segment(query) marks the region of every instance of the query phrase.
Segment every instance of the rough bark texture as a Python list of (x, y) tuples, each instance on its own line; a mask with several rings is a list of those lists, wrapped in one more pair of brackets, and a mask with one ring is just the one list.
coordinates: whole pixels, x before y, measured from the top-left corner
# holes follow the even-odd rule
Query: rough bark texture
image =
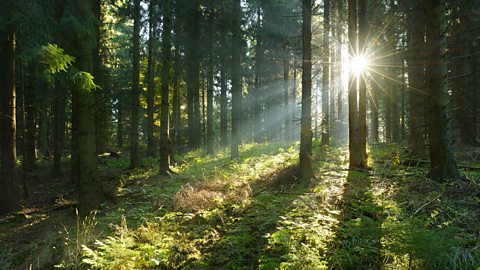
[(139, 151), (139, 112), (140, 106), (139, 102), (140, 92), (139, 78), (140, 74), (140, 26), (141, 22), (140, 5), (140, 0), (134, 0), (134, 4), (133, 15), (134, 19), (133, 40), (133, 45), (132, 49), (133, 53), (132, 81), (131, 98), (131, 108), (130, 151), (130, 167), (131, 169), (139, 167), (141, 163)]
[(147, 121), (146, 126), (147, 134), (147, 156), (155, 156), (157, 148), (156, 145), (156, 139), (154, 136), (154, 120), (155, 106), (154, 102), (155, 98), (155, 69), (157, 37), (156, 33), (157, 23), (158, 18), (156, 12), (158, 4), (156, 0), (151, 0), (149, 4), (149, 30), (148, 53), (147, 82)]
[[(362, 159), (361, 152), (359, 149), (359, 131), (358, 116), (357, 93), (357, 82), (355, 74), (350, 70), (349, 78), (348, 103), (349, 110), (348, 114), (349, 118), (349, 154), (350, 168), (354, 169), (357, 168), (362, 168)], [(349, 51), (349, 55), (352, 56), (357, 55), (358, 51), (357, 30), (357, 6), (356, 0), (348, 0), (348, 23)]]
[(329, 106), (330, 98), (330, 45), (330, 4), (330, 0), (324, 0), (324, 20), (323, 27), (324, 25), (323, 34), (323, 52), (322, 85), (322, 121), (321, 125), (322, 137), (322, 145), (329, 145), (330, 139), (330, 110)]
[(65, 128), (66, 96), (66, 80), (65, 76), (61, 76), (54, 88), (55, 92), (53, 103), (54, 104), (53, 109), (54, 113), (53, 118), (53, 158), (52, 177), (59, 178), (63, 176), (61, 165), (62, 155), (64, 145), (65, 135)]
[(412, 146), (412, 155), (417, 156), (423, 155), (425, 151), (425, 144), (423, 134), (425, 122), (424, 121), (425, 109), (423, 105), (425, 101), (425, 83), (424, 79), (425, 73), (425, 69), (424, 50), (425, 46), (424, 42), (425, 32), (424, 11), (420, 1), (416, 1), (409, 6), (409, 12), (407, 13), (408, 41), (407, 59), (409, 80), (409, 89), (410, 113), (409, 117), (410, 139)]
[(240, 46), (241, 38), (240, 34), (241, 8), (240, 0), (233, 0), (232, 3), (232, 41), (232, 88), (232, 129), (231, 152), (231, 158), (235, 158), (238, 157), (238, 149), (241, 143), (241, 130), (242, 108), (242, 90), (241, 65), (240, 61), (241, 53)]
[(161, 108), (160, 145), (160, 158), (159, 173), (164, 174), (169, 171), (171, 148), (170, 144), (169, 125), (169, 89), (170, 79), (171, 49), (172, 11), (172, 0), (165, 0), (163, 3), (163, 40), (162, 49), (163, 53), (161, 97)]
[(283, 57), (283, 76), (284, 98), (284, 112), (285, 116), (284, 131), (284, 140), (286, 141), (290, 141), (291, 139), (291, 122), (290, 115), (291, 117), (290, 109), (291, 111), (290, 101), (290, 97), (289, 90), (290, 86), (289, 75), (290, 70), (289, 57), (289, 53), (287, 44), (284, 44)]
[(173, 99), (172, 103), (173, 115), (172, 114), (173, 122), (173, 130), (172, 138), (174, 139), (174, 143), (175, 147), (180, 147), (182, 143), (181, 122), (181, 107), (180, 81), (182, 76), (181, 63), (181, 18), (182, 14), (180, 10), (180, 2), (175, 0), (175, 8), (174, 33), (175, 33), (174, 44), (175, 49), (174, 56), (173, 86)]
[(427, 0), (426, 10), (427, 30), (427, 51), (429, 55), (426, 69), (428, 89), (429, 117), (430, 160), (430, 177), (435, 180), (440, 181), (459, 178), (460, 176), (454, 157), (452, 147), (452, 139), (449, 131), (447, 111), (449, 100), (447, 93), (447, 82), (446, 77), (447, 73), (447, 69), (445, 57), (446, 50), (445, 37), (445, 14), (443, 1), (439, 0)]
[[(359, 123), (359, 142), (359, 148), (360, 168), (367, 168), (367, 154), (366, 150), (367, 134), (367, 80), (366, 82), (367, 75), (367, 71), (363, 71), (358, 78), (359, 90), (359, 115), (358, 119)], [(358, 55), (364, 55), (366, 51), (367, 39), (368, 31), (367, 27), (366, 8), (366, 0), (359, 0), (358, 13), (358, 34), (359, 48)]]
[(199, 40), (200, 34), (199, 26), (200, 26), (201, 17), (198, 0), (190, 0), (186, 4), (185, 2), (187, 15), (186, 20), (186, 39), (185, 50), (186, 48), (185, 57), (190, 61), (186, 66), (187, 101), (188, 125), (188, 142), (190, 147), (196, 148), (200, 147), (202, 136), (198, 136), (201, 131), (199, 90), (200, 92), (199, 79), (199, 60), (200, 56), (197, 44)]
[(215, 31), (214, 27), (215, 13), (214, 1), (210, 0), (210, 12), (208, 22), (208, 46), (209, 54), (207, 70), (207, 120), (206, 127), (207, 131), (206, 138), (206, 145), (207, 153), (212, 154), (214, 153), (215, 138), (214, 129), (213, 109), (214, 87), (214, 47), (215, 41), (214, 37)]
[(0, 180), (0, 214), (4, 214), (17, 209), (20, 205), (20, 192), (16, 174), (16, 134), (15, 97), (16, 93), (15, 82), (15, 34), (9, 25), (5, 33), (1, 33), (0, 49), (2, 47), (2, 52), (0, 55), (0, 102), (1, 107), (0, 112), (1, 144), (0, 148), (1, 156), (0, 165), (1, 163)]
[(312, 4), (311, 0), (302, 0), (302, 16), (303, 20), (302, 25), (302, 50), (303, 54), (302, 59), (302, 98), (301, 119), (300, 142), (300, 150), (299, 177), (301, 181), (310, 181), (314, 176), (312, 166), (312, 140), (313, 136), (312, 127), (311, 105), (312, 72), (312, 65), (311, 44), (312, 32), (311, 28), (312, 12)]
[[(85, 75), (76, 75), (72, 87), (72, 105), (73, 131), (72, 144), (77, 157), (73, 160), (75, 169), (73, 172), (76, 180), (76, 184), (79, 197), (79, 211), (82, 216), (87, 214), (92, 210), (98, 207), (105, 199), (102, 186), (100, 180), (97, 176), (97, 160), (95, 136), (95, 100), (94, 93), (95, 89), (85, 89)], [(75, 35), (71, 41), (71, 50), (70, 54), (76, 58), (75, 65), (77, 69), (83, 72), (92, 72), (93, 62), (93, 50), (91, 46), (86, 45), (96, 43), (94, 35), (85, 37), (85, 36)], [(68, 2), (69, 10), (77, 10), (72, 16), (76, 16), (77, 21), (87, 28), (93, 29), (93, 23), (86, 14), (88, 14), (93, 6), (94, 0), (84, 1), (77, 0), (77, 1)]]

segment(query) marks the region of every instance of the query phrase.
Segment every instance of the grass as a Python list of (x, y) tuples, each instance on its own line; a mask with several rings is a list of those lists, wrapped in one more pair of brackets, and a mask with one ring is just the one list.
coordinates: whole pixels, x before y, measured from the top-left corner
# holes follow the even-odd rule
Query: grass
[[(406, 166), (402, 164), (408, 153), (394, 144), (371, 145), (369, 160), (372, 169), (368, 172), (348, 171), (347, 149), (323, 147), (314, 141), (314, 168), (316, 179), (308, 186), (299, 183), (295, 176), (298, 159), (298, 144), (291, 145), (280, 143), (243, 145), (237, 159), (231, 160), (226, 150), (207, 156), (202, 150), (185, 153), (177, 158), (178, 162), (171, 177), (157, 176), (157, 159), (149, 158), (143, 160), (144, 168), (132, 171), (122, 171), (129, 165), (125, 157), (105, 160), (102, 176), (116, 180), (118, 203), (106, 204), (86, 220), (74, 219), (55, 231), (45, 231), (53, 238), (44, 243), (28, 246), (22, 251), (3, 249), (0, 254), (0, 268), (13, 268), (22, 261), (34, 262), (35, 249), (42, 248), (59, 269), (307, 269), (475, 269), (480, 268), (480, 242), (478, 236), (480, 220), (478, 186), (480, 175), (474, 171), (464, 172), (471, 180), (436, 183), (425, 177), (427, 168), (422, 166)], [(51, 216), (26, 211), (10, 223), (2, 224), (2, 228), (13, 228), (29, 219), (40, 220)], [(52, 219), (60, 223), (62, 219)], [(57, 246), (53, 251), (49, 246)]]

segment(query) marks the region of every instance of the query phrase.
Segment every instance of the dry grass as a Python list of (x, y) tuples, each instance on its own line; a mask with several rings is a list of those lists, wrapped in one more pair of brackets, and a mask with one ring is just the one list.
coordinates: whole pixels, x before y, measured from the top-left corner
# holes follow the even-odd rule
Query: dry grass
[(187, 212), (195, 212), (208, 209), (211, 209), (225, 203), (241, 203), (249, 199), (252, 193), (251, 186), (247, 183), (240, 183), (236, 182), (232, 183), (225, 181), (216, 180), (199, 183), (194, 185), (188, 184), (183, 187), (175, 196), (175, 209)]

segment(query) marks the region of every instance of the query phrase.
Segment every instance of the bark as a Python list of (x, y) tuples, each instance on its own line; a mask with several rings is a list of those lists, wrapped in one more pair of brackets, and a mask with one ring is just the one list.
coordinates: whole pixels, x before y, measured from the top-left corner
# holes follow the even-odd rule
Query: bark
[(299, 177), (301, 181), (310, 181), (314, 176), (312, 166), (312, 140), (313, 136), (312, 127), (311, 104), (312, 72), (312, 51), (311, 44), (312, 32), (311, 28), (312, 14), (312, 4), (311, 0), (302, 0), (302, 16), (303, 20), (302, 25), (302, 95), (301, 121), (300, 142), (300, 150)]
[(165, 0), (163, 3), (163, 46), (162, 44), (163, 52), (162, 75), (161, 98), (161, 108), (160, 145), (160, 157), (159, 174), (166, 174), (169, 170), (171, 149), (171, 145), (169, 131), (169, 93), (171, 57), (171, 41), (172, 19), (172, 0)]
[(329, 47), (330, 39), (330, 0), (324, 0), (324, 20), (323, 27), (324, 25), (323, 42), (323, 52), (322, 93), (322, 145), (329, 145), (330, 139), (330, 110), (329, 106), (330, 98), (330, 45)]
[(220, 96), (220, 144), (223, 148), (228, 145), (228, 114), (227, 83), (227, 64), (226, 57), (224, 51), (221, 54), (221, 59), (220, 82), (221, 91)]
[(241, 65), (240, 61), (241, 53), (240, 47), (241, 39), (240, 27), (241, 15), (241, 7), (240, 0), (232, 0), (232, 40), (232, 89), (232, 129), (231, 152), (231, 158), (238, 158), (238, 149), (241, 143), (241, 130), (242, 108), (242, 90)]
[[(359, 146), (360, 168), (367, 168), (367, 155), (366, 151), (367, 131), (367, 84), (366, 80), (367, 76), (365, 71), (358, 77), (359, 83)], [(368, 30), (366, 15), (366, 0), (359, 0), (358, 21), (358, 32), (359, 50), (357, 55), (361, 55), (365, 54), (366, 50)]]
[(154, 114), (156, 109), (154, 104), (155, 98), (155, 67), (157, 38), (156, 34), (157, 22), (157, 16), (156, 11), (158, 3), (157, 0), (150, 0), (149, 7), (149, 30), (148, 53), (147, 82), (147, 121), (146, 126), (147, 134), (147, 156), (154, 156), (156, 153), (156, 139), (154, 136)]
[(215, 13), (214, 1), (210, 0), (210, 10), (208, 26), (208, 44), (209, 56), (207, 70), (207, 135), (206, 149), (208, 154), (213, 154), (214, 152), (215, 139), (213, 114), (214, 84), (214, 47), (215, 41), (214, 37), (215, 31), (214, 27)]
[(448, 123), (447, 109), (449, 101), (447, 90), (447, 83), (446, 79), (447, 71), (445, 56), (446, 51), (445, 36), (445, 12), (442, 0), (427, 0), (426, 10), (427, 28), (427, 51), (429, 55), (428, 62), (426, 69), (428, 89), (429, 119), (430, 159), (430, 177), (435, 180), (440, 181), (444, 181), (448, 179), (458, 179), (460, 176), (454, 157), (451, 142), (452, 141)]
[(285, 44), (284, 47), (283, 66), (284, 70), (283, 75), (284, 99), (284, 111), (285, 115), (284, 132), (284, 140), (286, 141), (290, 141), (291, 139), (291, 121), (290, 116), (291, 116), (290, 112), (291, 108), (290, 104), (290, 100), (289, 87), (290, 89), (289, 72), (290, 68), (289, 61), (289, 53), (287, 44)]
[[(355, 74), (351, 72), (348, 83), (349, 87), (348, 95), (349, 119), (349, 160), (350, 162), (349, 167), (353, 169), (363, 168), (361, 152), (359, 148), (360, 143), (359, 138), (358, 106), (357, 103), (357, 82)], [(353, 56), (358, 54), (357, 29), (357, 6), (356, 0), (348, 0), (348, 34), (350, 46), (349, 47), (349, 55)]]
[(409, 79), (409, 89), (410, 113), (409, 118), (410, 140), (412, 145), (411, 150), (412, 155), (417, 156), (423, 155), (425, 150), (425, 144), (423, 134), (425, 124), (424, 121), (425, 109), (423, 105), (426, 101), (425, 96), (425, 83), (424, 78), (425, 74), (424, 51), (425, 46), (424, 42), (425, 32), (425, 24), (423, 10), (421, 7), (422, 2), (416, 0), (415, 4), (411, 4), (407, 15), (408, 39), (407, 62), (408, 67), (407, 68)]
[(174, 45), (175, 48), (173, 82), (173, 100), (172, 104), (173, 114), (173, 130), (172, 138), (174, 139), (174, 143), (175, 147), (179, 147), (182, 143), (181, 124), (181, 111), (180, 102), (181, 98), (180, 89), (180, 80), (182, 76), (181, 63), (181, 26), (180, 22), (181, 22), (180, 4), (178, 0), (175, 3), (176, 17), (174, 23), (174, 30), (175, 34)]
[(52, 177), (59, 178), (63, 176), (61, 165), (62, 155), (64, 145), (65, 135), (65, 129), (66, 97), (66, 88), (65, 77), (61, 76), (54, 89), (55, 93), (53, 100), (53, 113), (54, 111), (53, 120), (53, 158)]
[(137, 168), (139, 167), (141, 163), (139, 151), (139, 114), (140, 106), (139, 102), (140, 92), (139, 78), (140, 74), (140, 26), (141, 22), (140, 5), (140, 0), (134, 0), (134, 5), (133, 14), (134, 18), (133, 35), (133, 58), (132, 79), (131, 102), (131, 112), (130, 147), (130, 169)]
[(264, 131), (264, 127), (262, 121), (262, 84), (263, 58), (264, 52), (262, 35), (263, 31), (262, 26), (261, 11), (260, 6), (257, 9), (257, 25), (255, 55), (255, 82), (253, 106), (254, 128), (253, 126), (254, 134), (254, 141), (257, 143), (263, 143), (265, 136)]
[(20, 207), (20, 192), (16, 174), (16, 122), (15, 109), (16, 105), (15, 70), (15, 54), (16, 44), (15, 35), (11, 26), (7, 26), (6, 33), (2, 33), (1, 42), (0, 46), (4, 49), (0, 55), (0, 80), (2, 84), (0, 87), (0, 102), (1, 107), (0, 112), (1, 142), (0, 150), (1, 154), (0, 189), (0, 214), (4, 214), (16, 210)]
[(185, 56), (190, 62), (186, 65), (187, 81), (186, 79), (187, 88), (187, 102), (188, 124), (188, 138), (189, 146), (193, 148), (198, 148), (201, 144), (201, 140), (202, 136), (197, 135), (200, 130), (201, 132), (200, 111), (200, 106), (199, 93), (200, 89), (199, 82), (199, 65), (200, 57), (197, 44), (200, 36), (200, 31), (199, 27), (201, 19), (198, 0), (191, 0), (186, 3), (187, 7), (186, 30), (187, 40), (185, 45), (186, 49)]

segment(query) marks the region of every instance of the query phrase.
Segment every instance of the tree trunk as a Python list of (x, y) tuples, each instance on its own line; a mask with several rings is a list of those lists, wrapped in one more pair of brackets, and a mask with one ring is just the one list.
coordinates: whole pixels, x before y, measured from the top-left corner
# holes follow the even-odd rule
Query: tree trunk
[(53, 155), (54, 155), (52, 171), (52, 177), (59, 178), (63, 176), (61, 165), (62, 155), (65, 137), (65, 124), (66, 94), (66, 87), (65, 76), (61, 74), (61, 76), (54, 88), (55, 94), (53, 101), (53, 108), (54, 113), (53, 126)]
[(256, 34), (255, 61), (255, 76), (254, 101), (253, 99), (254, 107), (253, 111), (254, 123), (254, 140), (256, 143), (260, 143), (264, 141), (265, 136), (264, 131), (264, 127), (262, 121), (262, 82), (262, 77), (264, 68), (263, 65), (263, 60), (264, 50), (262, 42), (264, 41), (262, 37), (263, 33), (260, 4), (257, 9), (257, 29)]
[(139, 151), (139, 114), (140, 106), (139, 102), (140, 92), (139, 78), (140, 74), (140, 33), (141, 15), (140, 0), (134, 0), (134, 4), (133, 15), (134, 19), (133, 34), (133, 49), (132, 47), (133, 54), (132, 81), (131, 104), (131, 116), (130, 145), (130, 169), (138, 168), (141, 163)]
[[(94, 93), (95, 89), (91, 84), (88, 72), (92, 72), (94, 48), (96, 40), (95, 35), (91, 33), (88, 36), (78, 35), (72, 40), (72, 54), (76, 59), (75, 63), (76, 67), (79, 71), (74, 77), (72, 85), (72, 125), (72, 143), (76, 156), (73, 162), (75, 163), (73, 172), (75, 177), (79, 199), (79, 211), (82, 216), (86, 215), (105, 201), (105, 197), (101, 183), (98, 177), (95, 132), (95, 110), (96, 106)], [(90, 11), (94, 4), (94, 0), (84, 1), (86, 0), (68, 2), (71, 7), (67, 10), (79, 10), (79, 13), (69, 14), (66, 16), (74, 16), (77, 21), (86, 28), (94, 27), (94, 23), (86, 13)], [(78, 8), (81, 6), (86, 8)]]
[(201, 19), (198, 0), (190, 0), (184, 5), (187, 5), (186, 31), (187, 37), (185, 58), (190, 60), (186, 66), (187, 80), (186, 79), (187, 89), (187, 101), (188, 123), (188, 136), (189, 146), (193, 148), (198, 148), (201, 144), (201, 136), (197, 133), (201, 131), (200, 112), (200, 106), (199, 93), (200, 89), (199, 84), (199, 65), (200, 57), (197, 44), (199, 40), (200, 32), (199, 28)]
[(443, 1), (439, 0), (427, 0), (426, 10), (427, 28), (427, 51), (429, 55), (428, 63), (426, 69), (428, 88), (429, 118), (430, 160), (430, 177), (435, 180), (442, 181), (449, 179), (456, 179), (460, 177), (459, 171), (454, 158), (451, 141), (452, 140), (448, 125), (447, 110), (449, 100), (447, 90), (447, 83), (446, 79), (447, 71), (445, 56), (446, 51), (445, 36), (445, 27), (446, 25)]
[(160, 148), (160, 157), (159, 174), (167, 174), (169, 170), (171, 151), (169, 129), (169, 92), (171, 57), (171, 41), (172, 19), (172, 0), (165, 0), (163, 3), (163, 42), (162, 49), (163, 53), (161, 97), (161, 105)]
[(414, 156), (423, 156), (425, 149), (425, 144), (423, 135), (424, 125), (424, 116), (426, 112), (423, 104), (425, 103), (425, 83), (424, 79), (425, 75), (424, 50), (425, 46), (424, 42), (425, 32), (425, 20), (424, 22), (425, 15), (422, 8), (422, 2), (416, 0), (414, 4), (410, 4), (407, 16), (407, 24), (409, 37), (408, 42), (407, 58), (409, 83), (409, 89), (410, 113), (409, 118), (410, 140), (412, 144), (411, 154)]
[(241, 64), (240, 60), (241, 54), (240, 46), (241, 40), (240, 26), (241, 16), (241, 0), (232, 0), (232, 5), (232, 61), (232, 124), (231, 158), (238, 158), (238, 149), (241, 143), (241, 130), (242, 108), (242, 91)]
[[(367, 92), (366, 71), (362, 71), (364, 72), (357, 78), (359, 86), (359, 148), (360, 168), (367, 168), (367, 155), (366, 151), (367, 131)], [(358, 15), (358, 36), (359, 46), (357, 55), (364, 55), (367, 49), (366, 47), (367, 43), (367, 36), (368, 34), (366, 14), (366, 0), (359, 0)]]
[(302, 103), (301, 116), (300, 151), (299, 175), (300, 181), (310, 181), (314, 176), (312, 166), (312, 142), (313, 134), (312, 129), (311, 102), (312, 92), (311, 94), (312, 82), (312, 52), (311, 44), (312, 32), (311, 28), (312, 14), (312, 0), (302, 0), (302, 55)]
[(290, 141), (291, 139), (291, 122), (290, 115), (291, 117), (290, 109), (291, 111), (289, 90), (290, 86), (289, 73), (290, 69), (289, 60), (289, 54), (288, 47), (287, 43), (284, 44), (283, 57), (283, 76), (284, 98), (284, 112), (285, 116), (284, 131), (284, 140), (286, 141)]
[(156, 152), (156, 140), (154, 136), (154, 123), (155, 103), (154, 105), (155, 97), (155, 67), (157, 38), (156, 34), (157, 22), (157, 17), (156, 10), (158, 5), (157, 0), (150, 0), (149, 7), (149, 29), (148, 52), (147, 82), (147, 121), (146, 126), (147, 134), (147, 156), (155, 156)]
[(174, 39), (175, 55), (173, 77), (173, 99), (172, 103), (173, 111), (173, 135), (174, 143), (175, 147), (179, 147), (182, 143), (181, 124), (181, 107), (180, 80), (182, 76), (181, 63), (181, 23), (180, 25), (182, 15), (180, 10), (181, 6), (179, 1), (175, 1), (175, 18), (174, 25), (175, 41)]
[(2, 83), (0, 90), (1, 103), (0, 118), (0, 126), (2, 130), (1, 135), (1, 145), (0, 149), (1, 155), (0, 188), (0, 214), (4, 214), (16, 210), (20, 207), (20, 192), (16, 174), (16, 132), (15, 109), (16, 105), (15, 71), (15, 51), (16, 47), (15, 34), (9, 25), (5, 33), (3, 33), (1, 42), (2, 52), (0, 55), (0, 80)]
[(227, 85), (227, 63), (226, 59), (225, 52), (221, 52), (221, 59), (220, 82), (220, 86), (221, 90), (220, 97), (220, 144), (223, 148), (228, 145), (228, 107), (227, 90), (228, 92)]
[(330, 0), (324, 0), (324, 19), (323, 26), (324, 24), (323, 35), (323, 52), (322, 93), (322, 145), (329, 145), (330, 139), (330, 110), (329, 106), (330, 98), (330, 81), (329, 83), (330, 75), (330, 45), (329, 47), (330, 39), (329, 37), (330, 33)]
[(215, 144), (214, 121), (213, 116), (214, 82), (214, 50), (215, 38), (214, 40), (215, 32), (214, 25), (215, 16), (215, 12), (214, 1), (210, 0), (210, 11), (208, 25), (208, 44), (209, 56), (207, 70), (207, 132), (207, 136), (206, 149), (208, 154), (213, 154), (215, 149)]
[[(350, 70), (348, 86), (349, 85), (348, 97), (349, 117), (349, 152), (350, 168), (355, 169), (362, 168), (362, 159), (361, 152), (359, 148), (360, 141), (359, 140), (359, 130), (357, 98), (357, 82), (355, 74)], [(349, 45), (349, 53), (350, 57), (357, 55), (358, 51), (357, 30), (357, 11), (356, 0), (348, 0), (348, 27)]]

